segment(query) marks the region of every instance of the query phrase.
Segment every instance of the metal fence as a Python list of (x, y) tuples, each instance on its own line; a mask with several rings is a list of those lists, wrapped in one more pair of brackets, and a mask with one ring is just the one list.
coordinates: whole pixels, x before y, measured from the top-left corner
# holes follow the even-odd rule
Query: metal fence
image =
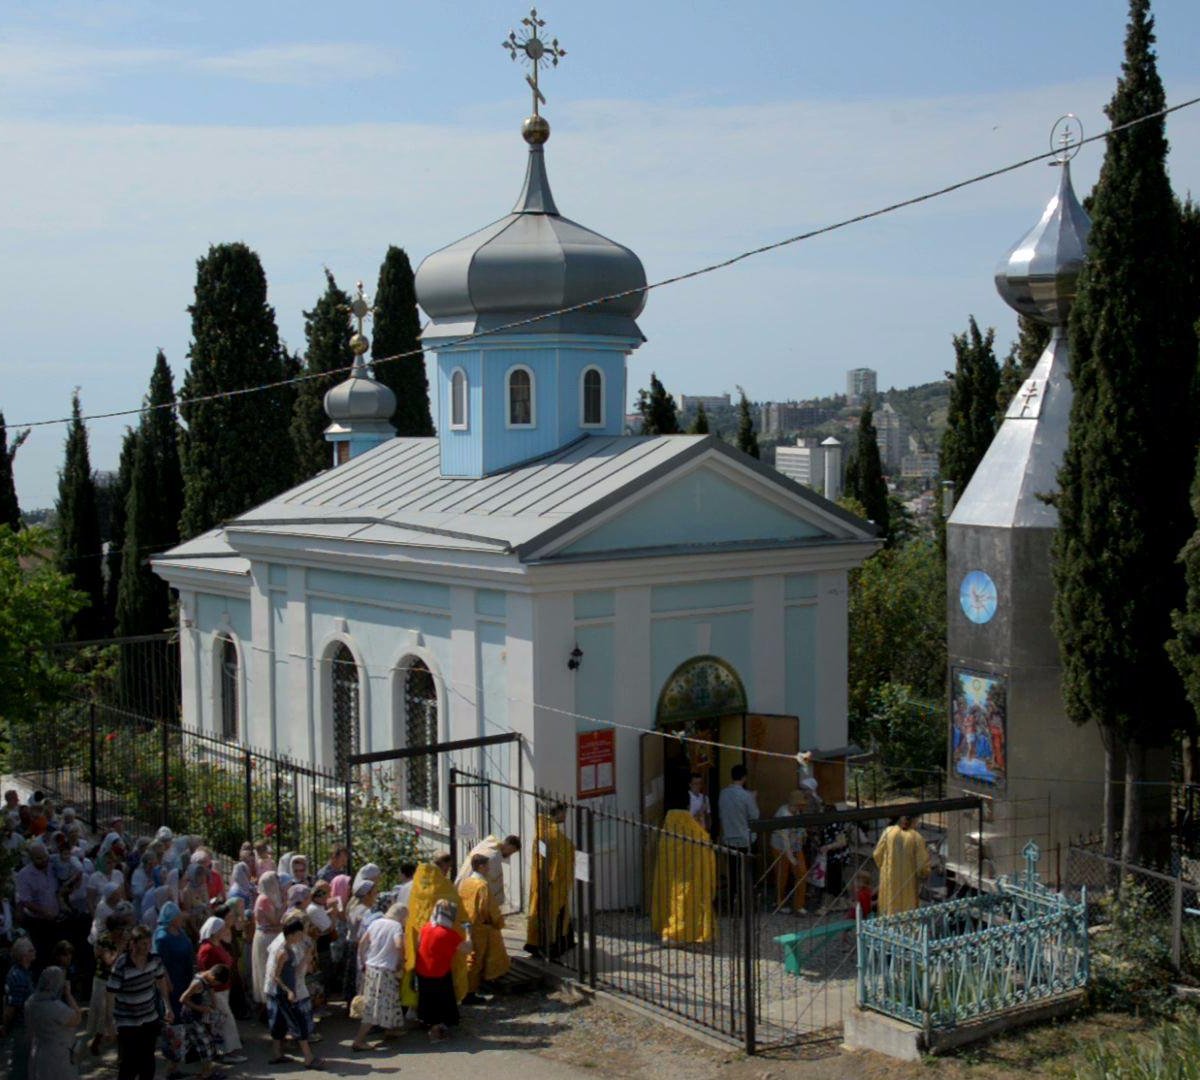
[(18, 722), (9, 725), (8, 771), (63, 805), (71, 805), (98, 832), (115, 816), (124, 816), (128, 833), (150, 833), (163, 823), (178, 833), (202, 835), (215, 851), (235, 858), (243, 841), (267, 836), (276, 850), (305, 850), (313, 859), (323, 860), (334, 842), (347, 839), (347, 785), (333, 773), (289, 758), (248, 748), (215, 735), (96, 701), (70, 703), (37, 722)]
[(181, 718), (181, 669), (179, 640), (174, 632), (89, 641), (58, 643), (50, 647), (50, 656), (65, 669), (87, 677), (90, 698), (100, 703), (145, 717), (178, 722)]
[(1092, 924), (1106, 924), (1118, 910), (1122, 919), (1135, 921), (1139, 935), (1156, 944), (1176, 970), (1200, 977), (1200, 864), (1190, 858), (1182, 858), (1175, 873), (1121, 861), (1085, 846), (1072, 844), (1068, 849), (1062, 890), (1069, 896), (1078, 896), (1085, 888), (1092, 901), (1090, 916)]

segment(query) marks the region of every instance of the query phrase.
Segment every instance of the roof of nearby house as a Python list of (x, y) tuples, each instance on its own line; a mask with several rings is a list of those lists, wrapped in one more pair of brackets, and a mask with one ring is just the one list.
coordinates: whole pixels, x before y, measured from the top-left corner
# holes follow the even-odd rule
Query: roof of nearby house
[[(524, 562), (610, 508), (635, 498), (649, 485), (701, 459), (725, 465), (749, 484), (770, 491), (796, 512), (822, 522), (824, 533), (805, 538), (768, 536), (741, 542), (742, 548), (872, 540), (873, 526), (712, 436), (585, 436), (552, 453), (483, 478), (450, 478), (441, 476), (437, 438), (396, 438), (327, 471), (230, 522), (153, 559), (163, 570), (168, 564), (235, 573), (248, 571), (248, 564), (235, 550), (238, 536), (272, 534), (485, 553), (514, 554)], [(674, 542), (654, 554), (684, 553), (723, 546), (697, 538), (694, 544)]]

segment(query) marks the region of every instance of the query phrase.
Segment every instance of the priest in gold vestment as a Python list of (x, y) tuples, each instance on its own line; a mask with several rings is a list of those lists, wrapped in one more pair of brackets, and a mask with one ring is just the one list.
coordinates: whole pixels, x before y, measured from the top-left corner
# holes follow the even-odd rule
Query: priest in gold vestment
[(570, 912), (570, 898), (574, 881), (575, 848), (564, 829), (567, 812), (565, 804), (553, 804), (537, 817), (537, 842), (533, 853), (526, 951), (538, 956), (544, 952), (551, 959), (555, 959), (574, 946), (574, 938)]
[(663, 822), (655, 863), (651, 904), (651, 918), (653, 929), (660, 934), (663, 943), (675, 945), (711, 942), (714, 938), (714, 905), (717, 879), (715, 854), (708, 833), (687, 810), (677, 809), (668, 812)]
[(488, 877), (489, 857), (488, 853), (478, 853), (471, 858), (471, 872), (459, 887), (464, 917), (469, 926), (472, 949), (467, 961), (468, 995), (477, 993), (482, 983), (494, 981), (508, 972), (511, 964), (501, 932), (504, 926), (504, 919), (492, 893)]
[(895, 825), (889, 826), (883, 833), (874, 850), (873, 857), (879, 871), (879, 883), (877, 909), (880, 915), (893, 915), (918, 908), (920, 884), (930, 875), (929, 854), (924, 838), (916, 828), (914, 818), (902, 816)]
[[(447, 900), (458, 909), (454, 928), (466, 936), (464, 915), (459, 895), (450, 879), (432, 863), (422, 863), (418, 867), (413, 879), (408, 905), (409, 915), (405, 924), (404, 951), (405, 983), (411, 983), (415, 965), (421, 930), (430, 920), (437, 900)], [(454, 957), (452, 964), (453, 983), (456, 999), (460, 1002), (466, 996), (468, 979), (466, 956), (460, 953)], [(415, 1000), (406, 1001), (403, 985), (401, 995), (402, 1004), (416, 1004)]]

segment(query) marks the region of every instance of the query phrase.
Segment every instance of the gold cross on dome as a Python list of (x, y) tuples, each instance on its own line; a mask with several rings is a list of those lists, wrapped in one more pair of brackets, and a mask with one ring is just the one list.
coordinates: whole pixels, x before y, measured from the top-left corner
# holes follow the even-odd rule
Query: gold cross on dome
[(356, 330), (352, 335), (350, 341), (351, 349), (355, 356), (357, 365), (369, 347), (369, 341), (363, 333), (364, 321), (375, 313), (375, 309), (370, 303), (365, 295), (363, 281), (358, 281), (356, 288), (356, 294), (348, 305), (340, 305), (341, 310), (347, 311), (356, 325)]
[(533, 105), (533, 116), (539, 116), (539, 105), (547, 102), (539, 87), (539, 70), (545, 64), (556, 67), (559, 60), (567, 54), (556, 37), (548, 41), (539, 35), (539, 30), (545, 25), (545, 21), (539, 18), (536, 8), (531, 8), (529, 16), (522, 19), (520, 29), (511, 31), (501, 46), (509, 51), (512, 60), (526, 63), (531, 69), (531, 74), (526, 76), (526, 81), (532, 91)]

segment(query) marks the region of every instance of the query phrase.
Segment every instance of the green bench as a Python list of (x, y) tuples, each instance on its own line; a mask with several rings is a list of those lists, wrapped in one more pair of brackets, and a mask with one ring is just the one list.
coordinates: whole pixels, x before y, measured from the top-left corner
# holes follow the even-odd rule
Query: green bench
[(784, 951), (785, 970), (792, 975), (800, 976), (804, 962), (833, 936), (856, 929), (856, 922), (852, 920), (841, 920), (814, 926), (806, 930), (774, 937), (774, 941), (782, 946)]

